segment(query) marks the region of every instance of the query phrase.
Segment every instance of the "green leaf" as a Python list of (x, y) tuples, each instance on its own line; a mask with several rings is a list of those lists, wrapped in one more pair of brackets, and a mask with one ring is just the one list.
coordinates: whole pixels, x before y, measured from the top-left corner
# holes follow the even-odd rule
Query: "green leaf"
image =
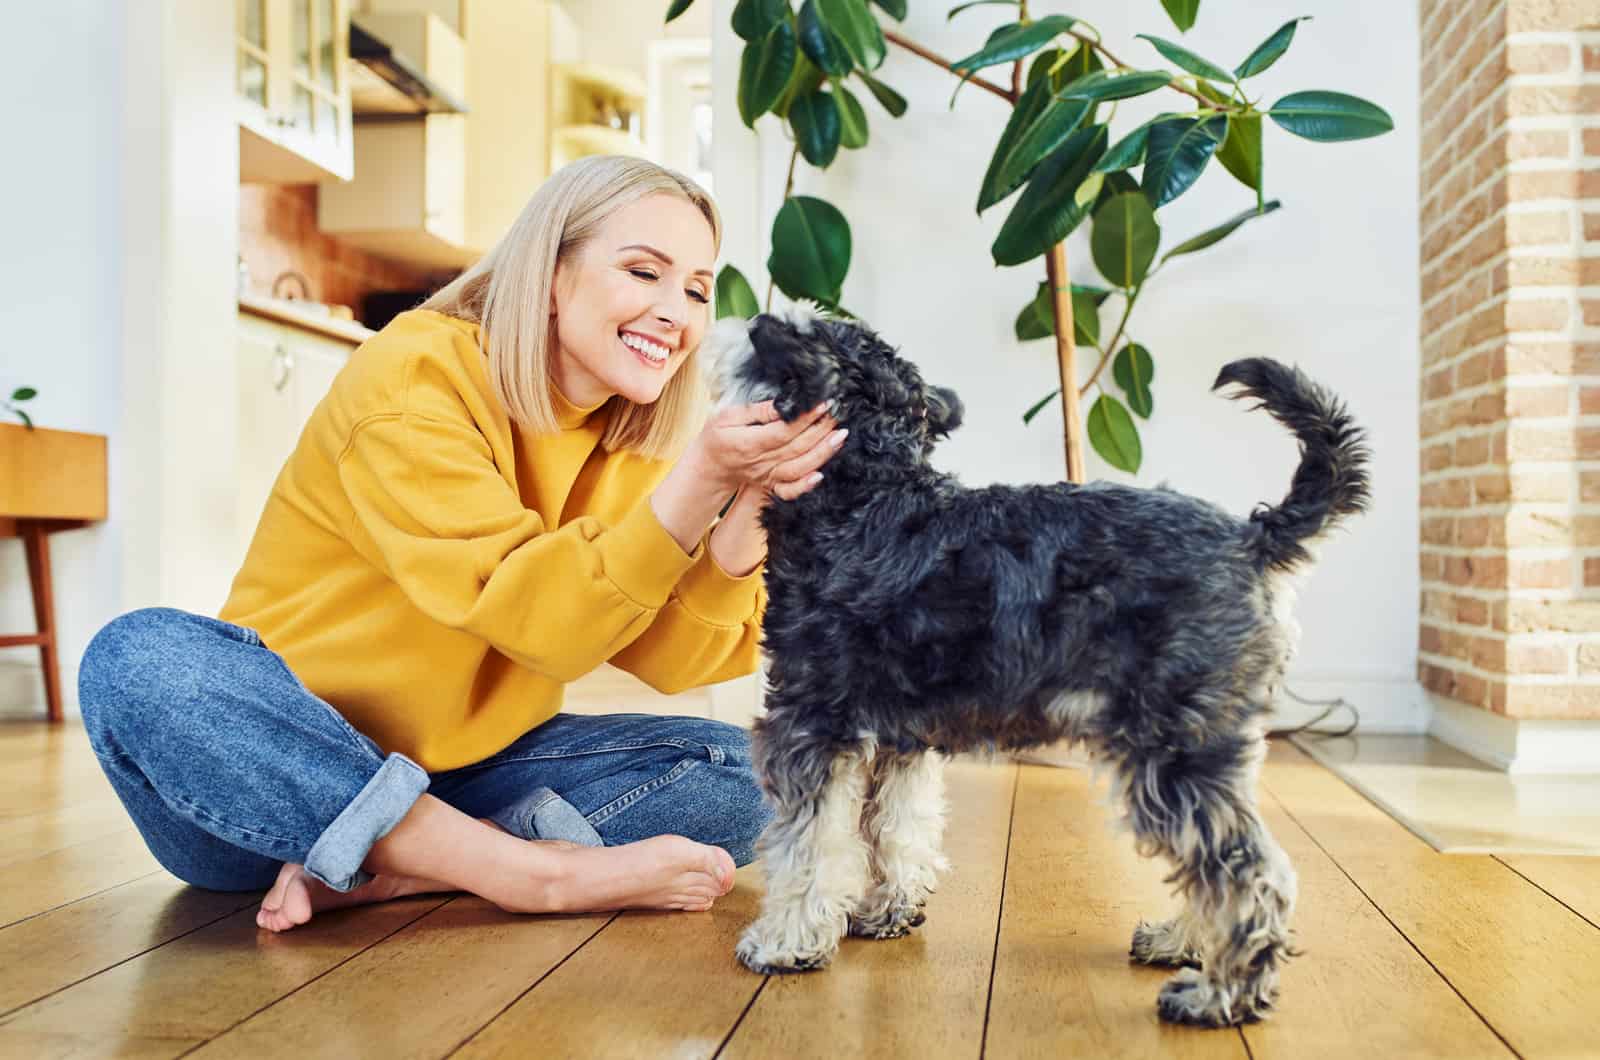
[(907, 0), (872, 0), (875, 4), (897, 21), (904, 21), (907, 15)]
[(842, 84), (837, 84), (833, 91), (837, 102), (841, 126), (840, 145), (848, 149), (859, 149), (868, 143), (868, 125), (866, 115), (861, 104), (853, 94)]
[(30, 400), (37, 396), (37, 391), (31, 387), (19, 387), (11, 394), (11, 400), (16, 401), (23, 401)]
[(767, 264), (769, 275), (784, 293), (794, 299), (807, 298), (830, 304), (838, 303), (851, 255), (851, 234), (847, 221), (839, 210), (824, 200), (806, 196), (795, 196), (786, 200), (775, 218), (772, 233), (772, 247)]
[(1027, 175), (1018, 176), (1018, 184), (1004, 186), (999, 182), (1007, 162), (1024, 133), (1035, 121), (1049, 103), (1049, 86), (1047, 80), (1040, 80), (1026, 88), (1014, 106), (991, 158), (981, 185), (976, 209), (980, 215), (985, 209), (1007, 197)]
[(1242, 62), (1234, 70), (1235, 77), (1241, 79), (1254, 76), (1266, 70), (1284, 54), (1292, 42), (1299, 21), (1310, 20), (1312, 16), (1301, 16), (1287, 22), (1264, 41)]
[(1278, 124), (1293, 134), (1316, 141), (1331, 142), (1366, 138), (1383, 134), (1393, 129), (1392, 119), (1382, 108), (1361, 98), (1342, 93), (1326, 91), (1304, 91), (1283, 97), (1266, 113)]
[(673, 21), (685, 12), (692, 4), (695, 0), (672, 0), (667, 12), (664, 22), (669, 23)]
[(762, 39), (781, 21), (786, 20), (789, 13), (788, 0), (739, 0), (731, 17), (731, 25), (735, 33), (748, 43)]
[(760, 312), (759, 304), (749, 283), (740, 271), (732, 265), (725, 265), (715, 280), (716, 319), (732, 316), (744, 319), (752, 318)]
[(1023, 183), (1046, 157), (1059, 147), (1074, 131), (1090, 108), (1090, 104), (1077, 100), (1053, 102), (1023, 131), (1000, 164), (999, 171), (995, 178), (995, 187), (1002, 197)]
[(1001, 26), (992, 34), (983, 49), (951, 64), (954, 71), (968, 75), (986, 67), (1013, 61), (1027, 56), (1038, 50), (1059, 34), (1065, 33), (1077, 20), (1067, 15), (1050, 15), (1030, 23), (1013, 23)]
[(1059, 386), (1040, 399), (1026, 411), (1024, 413), (1022, 418), (1024, 423), (1027, 424), (1054, 398), (1058, 396), (1061, 392)]
[(1226, 132), (1226, 119), (1220, 115), (1204, 119), (1178, 119), (1159, 122), (1151, 126), (1143, 178), (1144, 191), (1154, 206), (1159, 207), (1181, 195), (1198, 178)]
[(1228, 116), (1228, 132), (1216, 155), (1220, 163), (1243, 184), (1259, 192), (1261, 188), (1263, 166), (1261, 114), (1254, 112)]
[(1041, 77), (1048, 75), (1052, 91), (1058, 92), (1072, 82), (1104, 69), (1104, 65), (1090, 44), (1084, 43), (1068, 51), (1059, 47), (1054, 47), (1040, 52), (1035, 58), (1027, 73), (1026, 82), (1030, 86)]
[(1141, 190), (1139, 183), (1132, 175), (1125, 170), (1118, 170), (1104, 174), (1105, 180), (1091, 213), (1098, 211), (1104, 204), (1117, 195), (1125, 192)]
[(1034, 258), (1065, 238), (1081, 222), (1094, 200), (1080, 201), (1077, 194), (1080, 185), (1104, 152), (1107, 136), (1106, 125), (1095, 125), (1075, 131), (1058, 149), (1037, 167), (1018, 201), (1008, 216), (991, 248), (993, 258), (997, 265), (1017, 265)]
[(742, 53), (738, 97), (739, 112), (745, 125), (753, 128), (754, 121), (773, 107), (784, 93), (796, 61), (797, 49), (794, 31), (788, 21), (781, 22), (760, 42), (746, 45)]
[[(1048, 283), (1039, 282), (1035, 296), (1021, 312), (1013, 326), (1017, 341), (1029, 341), (1053, 337), (1055, 333), (1055, 316), (1053, 302)], [(1074, 341), (1080, 345), (1095, 346), (1099, 339), (1099, 322), (1098, 305), (1111, 292), (1102, 288), (1073, 285), (1071, 291), (1074, 322)]]
[(842, 130), (840, 113), (834, 97), (829, 93), (820, 89), (795, 98), (789, 109), (789, 119), (800, 151), (810, 165), (825, 169), (833, 160), (840, 146)]
[(1142, 163), (1145, 156), (1150, 127), (1158, 119), (1151, 119), (1111, 146), (1095, 167), (1096, 171), (1109, 172), (1127, 169)]
[(886, 44), (880, 26), (867, 7), (866, 0), (817, 0), (817, 11), (823, 23), (841, 42), (856, 64), (866, 70), (875, 70), (886, 58)]
[(1130, 473), (1136, 473), (1142, 461), (1142, 450), (1137, 429), (1126, 408), (1110, 395), (1102, 394), (1091, 408), (1086, 421), (1087, 432), (1092, 446), (1111, 466)]
[(1148, 34), (1135, 35), (1150, 42), (1164, 56), (1176, 65), (1188, 72), (1202, 78), (1231, 84), (1235, 79), (1232, 74), (1182, 46)]
[(897, 118), (903, 115), (907, 108), (907, 102), (899, 93), (886, 84), (874, 78), (864, 71), (857, 70), (856, 74), (866, 85), (876, 100), (890, 115)]
[(1147, 349), (1139, 343), (1126, 344), (1113, 359), (1113, 377), (1127, 395), (1129, 407), (1142, 418), (1149, 418), (1153, 410), (1153, 400), (1150, 390), (1154, 370), (1153, 362)]
[(805, 0), (800, 9), (797, 22), (799, 45), (809, 60), (827, 75), (837, 77), (847, 74), (853, 67), (853, 63), (842, 42), (821, 22), (816, 12), (815, 0)]
[(1080, 77), (1064, 86), (1057, 94), (1060, 98), (1096, 100), (1115, 100), (1136, 97), (1168, 85), (1171, 81), (1171, 75), (1164, 71), (1141, 71), (1112, 69), (1099, 71)]
[(1200, 0), (1162, 0), (1163, 5), (1176, 27), (1182, 32), (1186, 32), (1194, 26)]
[(1098, 270), (1112, 284), (1125, 289), (1135, 288), (1142, 282), (1159, 246), (1160, 229), (1149, 201), (1142, 192), (1126, 192), (1111, 199), (1095, 213), (1091, 234), (1091, 252)]
[(980, 6), (995, 4), (1004, 4), (1015, 7), (1019, 5), (1019, 0), (969, 0), (969, 2), (962, 3), (951, 9), (947, 15), (947, 21), (954, 18), (961, 11)]
[(1042, 281), (1038, 286), (1036, 294), (1019, 313), (1014, 325), (1014, 333), (1017, 341), (1030, 341), (1050, 337), (1053, 333), (1053, 311), (1050, 305), (1049, 285)]
[(1281, 202), (1275, 199), (1268, 202), (1259, 208), (1252, 208), (1236, 215), (1228, 220), (1189, 239), (1170, 250), (1163, 257), (1163, 262), (1173, 257), (1202, 250), (1220, 241), (1249, 220), (1275, 211), (1281, 207)]

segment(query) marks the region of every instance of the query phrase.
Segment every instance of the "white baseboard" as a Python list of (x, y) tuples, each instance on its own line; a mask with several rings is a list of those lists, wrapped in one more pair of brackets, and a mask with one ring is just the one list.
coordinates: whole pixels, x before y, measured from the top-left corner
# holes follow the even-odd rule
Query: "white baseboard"
[[(1297, 702), (1289, 693), (1314, 701), (1344, 699), (1359, 712), (1359, 731), (1370, 733), (1427, 733), (1431, 708), (1420, 685), (1415, 679), (1386, 677), (1297, 676), (1291, 672), (1280, 691), (1276, 708), (1268, 723), (1271, 729), (1291, 728), (1308, 723), (1326, 708), (1322, 703), (1310, 704)], [(1318, 730), (1341, 730), (1349, 724), (1350, 713), (1341, 708), (1316, 726)]]
[(1429, 732), (1438, 740), (1510, 774), (1600, 774), (1600, 720), (1573, 721), (1514, 719), (1462, 704), (1443, 696), (1427, 693), (1432, 709)]

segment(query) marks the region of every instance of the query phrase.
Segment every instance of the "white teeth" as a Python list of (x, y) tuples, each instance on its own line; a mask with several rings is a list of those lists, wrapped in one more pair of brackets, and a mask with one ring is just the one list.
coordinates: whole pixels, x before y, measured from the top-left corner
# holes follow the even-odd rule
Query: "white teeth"
[(640, 352), (653, 362), (661, 363), (666, 361), (671, 352), (665, 347), (642, 338), (631, 334), (622, 334), (622, 341), (631, 348)]

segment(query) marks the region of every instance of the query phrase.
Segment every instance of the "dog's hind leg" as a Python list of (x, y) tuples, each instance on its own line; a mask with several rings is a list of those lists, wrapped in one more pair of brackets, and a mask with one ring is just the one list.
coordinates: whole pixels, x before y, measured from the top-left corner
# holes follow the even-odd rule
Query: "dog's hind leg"
[(1179, 914), (1165, 921), (1151, 922), (1141, 920), (1134, 931), (1129, 954), (1134, 960), (1145, 964), (1175, 967), (1181, 966), (1200, 967), (1202, 963), (1202, 947), (1204, 925), (1194, 917), (1190, 908), (1186, 906)]
[(883, 939), (902, 936), (925, 920), (921, 909), (937, 883), (938, 874), (949, 867), (941, 852), (945, 813), (942, 755), (934, 750), (908, 754), (880, 753), (874, 762), (872, 787), (861, 824), (870, 854), (874, 883), (850, 916), (849, 930), (852, 935)]
[[(759, 918), (746, 929), (737, 947), (737, 956), (750, 970), (765, 973), (807, 971), (826, 966), (847, 929), (848, 914), (856, 907), (869, 882), (868, 855), (859, 827), (870, 765), (865, 751), (842, 751), (831, 755), (819, 750), (797, 754), (776, 766), (768, 742), (758, 742), (758, 761), (775, 801), (775, 817), (757, 842), (757, 851), (765, 866), (766, 889)], [(785, 770), (783, 777), (772, 777), (774, 767)]]
[(1170, 880), (1188, 903), (1175, 928), (1162, 936), (1136, 931), (1133, 944), (1136, 952), (1142, 939), (1196, 950), (1202, 967), (1183, 969), (1165, 984), (1158, 999), (1158, 1014), (1167, 1021), (1213, 1026), (1236, 1024), (1264, 1017), (1276, 1001), (1278, 968), (1292, 953), (1288, 928), (1297, 892), (1296, 873), (1258, 814), (1253, 791), (1264, 744), (1257, 736), (1218, 737), (1205, 747), (1186, 748), (1124, 760), (1118, 766), (1131, 824), (1143, 854), (1164, 854), (1175, 864)]

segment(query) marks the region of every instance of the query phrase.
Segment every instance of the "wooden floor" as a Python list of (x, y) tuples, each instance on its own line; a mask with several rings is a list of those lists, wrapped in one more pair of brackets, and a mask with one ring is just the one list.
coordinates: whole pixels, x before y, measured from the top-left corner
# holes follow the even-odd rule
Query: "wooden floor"
[(0, 725), (0, 1057), (114, 1056), (553, 1057), (1278, 1057), (1600, 1057), (1600, 859), (1439, 855), (1290, 745), (1276, 746), (1264, 775), (1264, 813), (1300, 871), (1299, 941), (1306, 954), (1286, 970), (1281, 1012), (1240, 1032), (1163, 1027), (1153, 1005), (1164, 971), (1131, 966), (1125, 957), (1132, 924), (1170, 909), (1158, 865), (1141, 861), (1109, 826), (1099, 793), (1078, 770), (963, 762), (952, 767), (949, 852), (955, 865), (913, 938), (882, 942), (847, 940), (833, 968), (818, 975), (762, 979), (736, 965), (732, 945), (759, 901), (758, 866), (711, 913), (517, 917), (470, 896), (428, 896), (326, 915), (282, 937), (256, 929), (254, 896), (189, 890), (157, 867), (111, 794), (77, 726)]

